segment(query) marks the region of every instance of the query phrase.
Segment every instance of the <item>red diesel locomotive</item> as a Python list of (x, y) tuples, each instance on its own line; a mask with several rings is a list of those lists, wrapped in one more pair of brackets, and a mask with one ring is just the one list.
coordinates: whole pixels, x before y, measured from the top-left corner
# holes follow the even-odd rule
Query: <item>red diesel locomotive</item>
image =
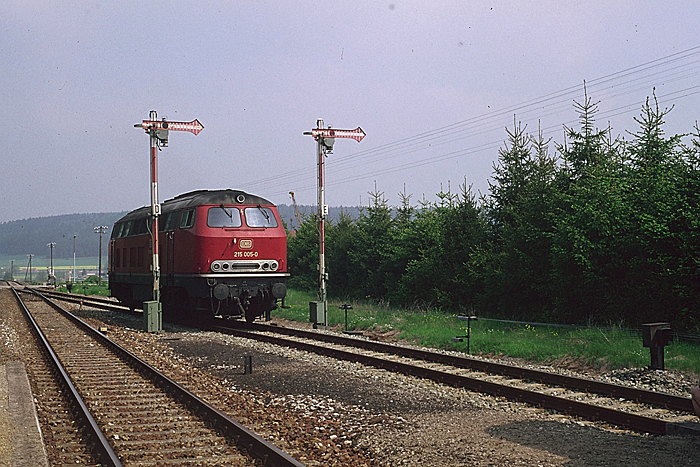
[[(286, 233), (275, 205), (266, 199), (237, 190), (200, 190), (178, 196), (162, 203), (159, 221), (159, 248), (161, 300), (166, 314), (206, 317), (214, 316), (243, 317), (249, 322), (270, 312), (286, 294), (287, 264)], [(146, 206), (128, 213), (114, 224), (109, 246), (109, 285), (112, 296), (131, 308), (141, 308), (143, 301), (152, 300), (152, 278), (151, 265), (152, 251), (150, 206)]]

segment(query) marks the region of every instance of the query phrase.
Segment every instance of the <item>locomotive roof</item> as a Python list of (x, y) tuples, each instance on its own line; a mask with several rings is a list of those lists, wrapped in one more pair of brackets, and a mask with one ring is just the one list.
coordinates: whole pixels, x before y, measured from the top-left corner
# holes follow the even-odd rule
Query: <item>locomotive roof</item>
[[(270, 205), (274, 203), (264, 198), (238, 190), (199, 190), (179, 195), (174, 198), (164, 201), (161, 205), (161, 212), (165, 213), (185, 208), (203, 205), (218, 205), (222, 204), (229, 205), (241, 204), (264, 205)], [(144, 206), (128, 213), (118, 221), (123, 221), (141, 217), (150, 214), (151, 206)]]

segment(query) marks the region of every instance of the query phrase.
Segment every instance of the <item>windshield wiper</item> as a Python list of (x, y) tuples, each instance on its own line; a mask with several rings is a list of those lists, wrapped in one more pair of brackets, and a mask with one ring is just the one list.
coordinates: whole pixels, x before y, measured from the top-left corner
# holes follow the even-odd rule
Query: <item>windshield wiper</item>
[(260, 205), (258, 205), (257, 208), (262, 212), (265, 217), (268, 224), (270, 223), (270, 217), (268, 212)]
[(232, 212), (229, 212), (222, 203), (220, 206), (220, 207), (227, 215), (232, 221), (233, 219), (233, 217)]

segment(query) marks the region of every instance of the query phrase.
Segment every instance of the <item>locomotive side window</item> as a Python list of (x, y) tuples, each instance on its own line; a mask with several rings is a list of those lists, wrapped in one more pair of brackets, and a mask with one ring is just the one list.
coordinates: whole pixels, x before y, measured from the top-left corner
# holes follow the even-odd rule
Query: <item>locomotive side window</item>
[(127, 221), (120, 224), (120, 229), (118, 235), (119, 238), (125, 237), (128, 233), (130, 229), (131, 221)]
[(273, 212), (270, 208), (266, 208), (259, 206), (257, 207), (251, 207), (245, 208), (245, 217), (247, 226), (252, 227), (260, 227), (273, 228), (279, 226)]
[(227, 227), (232, 228), (237, 227), (241, 227), (242, 224), (240, 211), (234, 207), (226, 207), (222, 206), (209, 208), (207, 216), (207, 225), (212, 228), (221, 227)]
[(141, 219), (137, 219), (132, 223), (131, 228), (128, 234), (130, 236), (143, 234), (148, 232), (147, 219), (143, 218)]
[(179, 224), (180, 218), (180, 211), (175, 211), (177, 212), (172, 212), (168, 214), (164, 222), (164, 227), (163, 227), (165, 231), (171, 231), (176, 230)]
[(183, 212), (181, 219), (180, 226), (181, 229), (186, 229), (190, 228), (194, 226), (195, 214), (195, 209), (190, 209)]

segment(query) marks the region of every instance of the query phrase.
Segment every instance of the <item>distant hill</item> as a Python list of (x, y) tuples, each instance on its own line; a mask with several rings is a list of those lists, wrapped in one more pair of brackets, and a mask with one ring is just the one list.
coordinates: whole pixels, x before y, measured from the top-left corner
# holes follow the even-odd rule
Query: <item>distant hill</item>
[[(123, 216), (127, 212), (109, 212), (107, 213), (72, 214), (24, 219), (0, 223), (0, 256), (13, 255), (23, 259), (26, 254), (34, 254), (38, 258), (48, 258), (50, 254), (49, 243), (55, 243), (54, 252), (54, 258), (73, 258), (73, 236), (77, 235), (75, 243), (76, 257), (89, 257), (98, 255), (99, 243), (99, 235), (95, 233), (94, 226), (109, 226), (107, 234), (103, 236), (103, 254), (107, 254), (107, 244), (114, 222)], [(288, 229), (297, 228), (293, 206), (283, 204), (278, 206), (279, 211)], [(357, 216), (359, 212), (358, 207), (330, 207), (329, 212), (330, 220), (337, 220), (340, 216), (341, 211), (353, 217)], [(299, 211), (302, 216), (315, 214), (316, 210), (315, 206), (301, 205)]]
[(38, 258), (50, 256), (49, 243), (55, 243), (54, 252), (54, 258), (73, 258), (73, 236), (76, 235), (75, 248), (77, 257), (97, 256), (99, 247), (99, 235), (94, 231), (94, 227), (101, 226), (108, 226), (107, 234), (103, 236), (103, 253), (106, 254), (109, 236), (114, 222), (127, 212), (111, 212), (109, 213), (72, 214), (45, 217), (32, 218), (0, 223), (0, 255), (16, 255), (22, 257), (27, 254), (34, 254)]

